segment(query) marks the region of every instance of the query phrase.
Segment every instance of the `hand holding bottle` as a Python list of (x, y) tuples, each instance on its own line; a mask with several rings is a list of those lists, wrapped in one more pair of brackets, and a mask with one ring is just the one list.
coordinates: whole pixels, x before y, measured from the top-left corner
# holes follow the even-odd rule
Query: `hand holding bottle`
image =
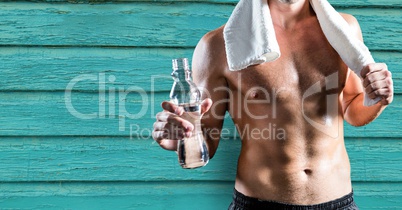
[[(162, 103), (162, 108), (165, 110), (156, 114), (156, 121), (153, 126), (153, 137), (156, 142), (158, 142), (161, 147), (167, 150), (177, 150), (177, 140), (181, 140), (187, 137), (187, 138), (191, 136), (194, 129), (194, 125), (189, 121), (182, 117), (185, 112), (183, 107), (181, 107), (171, 102), (166, 101)], [(209, 110), (212, 105), (212, 100), (208, 98), (201, 102), (201, 116)]]

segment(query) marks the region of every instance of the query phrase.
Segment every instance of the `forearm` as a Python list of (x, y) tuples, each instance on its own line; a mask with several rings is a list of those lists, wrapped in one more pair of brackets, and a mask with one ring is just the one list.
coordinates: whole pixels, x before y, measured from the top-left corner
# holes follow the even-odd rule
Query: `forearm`
[(381, 104), (381, 101), (374, 105), (370, 106), (364, 106), (363, 104), (364, 96), (363, 98), (363, 93), (360, 94), (354, 98), (352, 102), (350, 102), (347, 108), (344, 113), (344, 117), (346, 121), (350, 124), (354, 126), (363, 126), (368, 124), (377, 118), (382, 112), (386, 107), (386, 105)]

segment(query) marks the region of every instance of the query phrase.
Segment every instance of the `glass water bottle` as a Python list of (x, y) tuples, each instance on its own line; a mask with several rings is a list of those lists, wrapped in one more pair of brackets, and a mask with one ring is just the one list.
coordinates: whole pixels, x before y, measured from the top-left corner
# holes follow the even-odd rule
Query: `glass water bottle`
[(209, 155), (208, 151), (201, 127), (201, 108), (200, 104), (201, 94), (199, 90), (193, 82), (187, 58), (172, 59), (173, 70), (172, 75), (174, 82), (170, 94), (170, 101), (183, 108), (185, 112), (181, 117), (182, 117), (190, 122), (195, 126), (191, 137), (186, 137), (178, 141), (177, 151), (179, 163), (183, 168), (188, 169), (196, 168), (204, 166), (209, 162)]

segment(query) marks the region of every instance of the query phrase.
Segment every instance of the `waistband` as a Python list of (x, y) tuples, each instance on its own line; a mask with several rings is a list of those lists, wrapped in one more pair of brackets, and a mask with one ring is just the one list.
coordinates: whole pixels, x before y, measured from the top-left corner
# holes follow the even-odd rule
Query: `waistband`
[(279, 202), (262, 200), (255, 198), (247, 196), (241, 193), (234, 189), (233, 200), (233, 204), (241, 209), (272, 209), (295, 210), (310, 210), (312, 209), (317, 210), (342, 209), (346, 208), (350, 206), (355, 205), (353, 197), (353, 191), (350, 193), (340, 198), (327, 202), (319, 204), (311, 205), (296, 205), (283, 203)]

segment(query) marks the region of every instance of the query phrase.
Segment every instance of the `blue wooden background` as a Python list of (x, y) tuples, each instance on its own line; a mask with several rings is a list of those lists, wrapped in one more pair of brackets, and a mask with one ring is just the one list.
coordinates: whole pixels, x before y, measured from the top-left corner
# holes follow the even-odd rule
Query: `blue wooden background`
[[(195, 170), (184, 170), (179, 167), (175, 153), (162, 150), (150, 138), (155, 113), (160, 111), (159, 104), (168, 97), (172, 81), (169, 76), (171, 69), (171, 59), (177, 57), (191, 57), (194, 47), (203, 34), (225, 23), (237, 0), (184, 0), (180, 1), (156, 0), (99, 1), (77, 0), (49, 0), (32, 2), (10, 1), (0, 3), (0, 209), (225, 209), (230, 202), (240, 142), (229, 119), (225, 124), (225, 134), (216, 156), (206, 167)], [(329, 0), (340, 11), (352, 14), (360, 21), (366, 42), (378, 62), (386, 62), (393, 73), (396, 91), (394, 102), (375, 122), (367, 126), (356, 128), (346, 125), (346, 142), (352, 165), (352, 177), (357, 203), (363, 209), (399, 209), (402, 205), (402, 104), (402, 0)]]

